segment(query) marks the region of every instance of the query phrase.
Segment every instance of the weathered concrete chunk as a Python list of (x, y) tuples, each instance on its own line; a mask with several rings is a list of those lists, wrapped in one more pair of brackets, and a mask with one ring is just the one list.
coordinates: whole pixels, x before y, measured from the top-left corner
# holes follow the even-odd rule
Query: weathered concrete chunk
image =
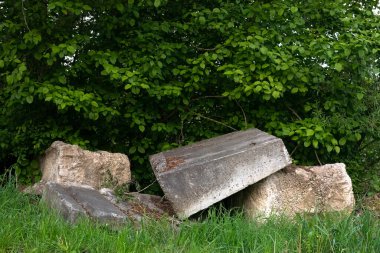
[(127, 216), (118, 208), (109, 201), (101, 194), (97, 191), (92, 189), (72, 186), (67, 188), (67, 192), (79, 203), (90, 217), (94, 218), (98, 221), (106, 223), (107, 222), (124, 222)]
[(248, 217), (260, 217), (264, 218), (273, 215), (283, 214), (291, 217), (298, 213), (314, 213), (334, 211), (352, 212), (355, 203), (351, 180), (347, 173), (343, 163), (336, 164), (329, 164), (322, 166), (305, 167), (295, 166), (290, 166), (264, 179), (258, 183), (251, 186), (234, 196), (234, 202), (241, 206)]
[(167, 199), (171, 202), (176, 213), (181, 218), (185, 218), (231, 195), (268, 176), (290, 164), (291, 160), (285, 147), (282, 140), (257, 129), (250, 129), (250, 130), (235, 132), (214, 138), (198, 142), (194, 144), (164, 152), (150, 156), (150, 162), (157, 179), (164, 192)]
[(54, 183), (47, 183), (43, 193), (43, 198), (50, 207), (55, 209), (65, 217), (69, 222), (75, 222), (79, 216), (83, 215), (94, 219), (99, 222), (106, 223), (120, 223), (124, 222), (127, 216), (120, 210), (97, 191), (93, 189), (73, 186), (64, 186)]
[(130, 163), (128, 158), (126, 155), (118, 153), (111, 153), (103, 151), (93, 152), (81, 149), (79, 146), (67, 144), (60, 141), (55, 141), (50, 148), (46, 150), (45, 154), (41, 160), (41, 164), (40, 165), (43, 173), (42, 180), (46, 182), (55, 182), (64, 185), (86, 185), (98, 189), (108, 184), (119, 185), (129, 182), (131, 180)]
[(86, 216), (86, 212), (74, 198), (68, 193), (64, 187), (58, 184), (52, 183), (47, 183), (44, 187), (42, 195), (43, 200), (53, 209), (57, 210), (65, 219), (72, 223), (73, 223), (81, 216)]

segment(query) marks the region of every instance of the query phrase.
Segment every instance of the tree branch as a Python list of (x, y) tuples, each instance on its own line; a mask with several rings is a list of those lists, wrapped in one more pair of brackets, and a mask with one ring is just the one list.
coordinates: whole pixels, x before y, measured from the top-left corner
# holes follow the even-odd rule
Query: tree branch
[(24, 6), (24, 0), (21, 0), (22, 10), (22, 12), (25, 24), (28, 30), (31, 31), (28, 25), (25, 13)]
[(247, 124), (248, 126), (247, 121), (247, 120), (245, 112), (238, 101), (236, 99), (235, 101), (236, 103), (241, 110), (242, 111), (245, 123), (245, 128), (247, 128)]
[(319, 165), (322, 166), (322, 164), (316, 151), (315, 149), (314, 152), (318, 162), (319, 162)]
[(235, 131), (236, 131), (238, 130), (224, 123), (213, 119), (202, 115), (198, 113), (193, 113), (196, 115), (200, 117), (208, 120), (218, 124), (222, 125)]
[(296, 111), (287, 105), (284, 105), (298, 118), (296, 119), (302, 120), (302, 118), (298, 115)]

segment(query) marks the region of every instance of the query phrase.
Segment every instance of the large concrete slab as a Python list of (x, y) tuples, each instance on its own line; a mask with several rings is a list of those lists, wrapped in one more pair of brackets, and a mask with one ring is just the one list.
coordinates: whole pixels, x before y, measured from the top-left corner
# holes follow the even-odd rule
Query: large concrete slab
[(258, 181), (291, 164), (291, 160), (282, 140), (257, 129), (249, 129), (249, 130), (230, 133), (225, 135), (202, 141), (183, 147), (160, 153), (150, 156), (150, 162), (157, 179), (168, 200), (171, 202), (176, 213), (179, 218), (186, 218), (195, 213), (206, 208), (219, 201), (237, 192)]

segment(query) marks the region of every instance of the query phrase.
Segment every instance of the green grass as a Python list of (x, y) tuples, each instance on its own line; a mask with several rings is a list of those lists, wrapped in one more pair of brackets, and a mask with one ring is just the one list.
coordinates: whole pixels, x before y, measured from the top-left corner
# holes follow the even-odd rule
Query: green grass
[(53, 212), (47, 208), (35, 197), (21, 194), (12, 186), (0, 187), (0, 252), (167, 252), (311, 252), (380, 252), (380, 221), (369, 213), (365, 213), (360, 216), (352, 216), (344, 218), (331, 215), (323, 217), (319, 216), (314, 216), (306, 218), (297, 218), (294, 222), (283, 218), (271, 219), (264, 223), (249, 222), (240, 215), (220, 214), (215, 210), (210, 212), (208, 218), (198, 222), (192, 221), (185, 221), (177, 228), (173, 228), (169, 221), (146, 221), (139, 229), (130, 224), (118, 230), (114, 230), (108, 226), (95, 225), (85, 219), (74, 225), (69, 225)]

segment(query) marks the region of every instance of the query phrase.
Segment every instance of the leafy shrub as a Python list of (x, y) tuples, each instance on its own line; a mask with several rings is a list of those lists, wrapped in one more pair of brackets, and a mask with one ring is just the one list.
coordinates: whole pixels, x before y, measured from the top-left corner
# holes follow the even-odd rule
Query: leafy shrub
[(147, 155), (231, 131), (254, 127), (270, 132), (284, 139), (296, 162), (308, 163), (342, 161), (352, 158), (364, 144), (379, 141), (379, 41), (379, 17), (371, 11), (378, 1), (216, 1), (137, 1), (59, 0), (47, 1), (0, 1), (1, 18), (0, 29), (0, 163), (4, 169), (13, 164), (19, 177), (27, 183), (38, 179), (38, 157), (53, 141), (58, 139), (92, 149), (102, 149), (126, 153), (132, 160), (134, 174), (137, 180), (146, 183), (152, 180)]

